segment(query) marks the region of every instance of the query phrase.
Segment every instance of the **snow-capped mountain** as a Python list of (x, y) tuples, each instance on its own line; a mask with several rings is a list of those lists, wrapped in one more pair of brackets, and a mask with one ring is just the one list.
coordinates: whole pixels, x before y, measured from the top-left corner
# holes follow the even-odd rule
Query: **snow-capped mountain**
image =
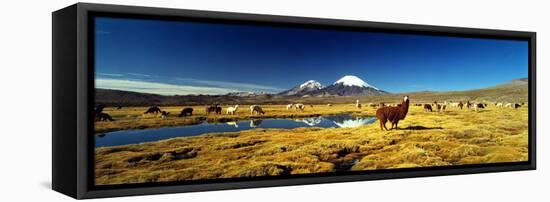
[(345, 86), (354, 86), (361, 87), (372, 88), (376, 90), (378, 90), (379, 89), (375, 87), (371, 85), (370, 85), (366, 82), (359, 78), (359, 77), (351, 75), (346, 75), (334, 83), (335, 84), (341, 84)]
[(286, 96), (302, 96), (308, 94), (308, 93), (317, 91), (323, 88), (322, 84), (314, 80), (309, 80), (302, 84), (296, 86), (291, 89), (290, 89), (277, 94), (279, 95)]
[(306, 88), (311, 89), (319, 89), (323, 88), (322, 84), (314, 80), (310, 80), (300, 85), (301, 90), (302, 89)]
[(387, 94), (388, 92), (379, 89), (374, 86), (369, 84), (363, 80), (356, 76), (350, 75), (346, 75), (332, 84), (320, 90), (317, 94), (323, 95), (342, 96), (367, 96)]
[(350, 75), (346, 75), (338, 80), (332, 84), (328, 86), (324, 87), (318, 82), (314, 80), (308, 81), (289, 90), (282, 92), (276, 95), (289, 96), (315, 97), (332, 96), (366, 96), (387, 94), (388, 92), (381, 90), (374, 86), (369, 84), (360, 78), (356, 76)]

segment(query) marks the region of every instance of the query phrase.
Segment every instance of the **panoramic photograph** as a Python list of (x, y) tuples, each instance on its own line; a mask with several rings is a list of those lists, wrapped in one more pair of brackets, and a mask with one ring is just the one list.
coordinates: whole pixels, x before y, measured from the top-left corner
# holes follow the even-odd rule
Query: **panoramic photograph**
[(302, 176), (310, 174), (350, 173), (409, 168), (426, 168), (528, 161), (528, 110), (528, 41), (492, 39), (312, 28), (199, 22), (96, 17), (94, 23), (95, 104), (94, 109), (94, 185), (110, 185), (173, 182), (195, 182), (199, 180), (237, 179), (273, 176)]

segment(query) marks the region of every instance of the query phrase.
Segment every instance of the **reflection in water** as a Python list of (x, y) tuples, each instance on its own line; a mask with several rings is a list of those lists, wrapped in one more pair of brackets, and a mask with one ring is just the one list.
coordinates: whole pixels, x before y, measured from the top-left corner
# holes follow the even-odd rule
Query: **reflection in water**
[(237, 122), (231, 121), (233, 122), (226, 122), (227, 125), (234, 126), (236, 128), (238, 128), (238, 126)]
[(342, 128), (353, 128), (362, 126), (367, 125), (372, 123), (377, 120), (376, 119), (375, 117), (355, 117), (346, 114), (346, 115), (329, 116), (325, 118), (330, 120), (339, 127)]
[(322, 122), (323, 118), (321, 117), (313, 117), (311, 118), (297, 119), (294, 121), (302, 122), (310, 126), (314, 126), (318, 125)]
[(256, 119), (258, 120), (250, 120), (250, 125), (248, 125), (252, 128), (257, 128), (255, 127), (261, 126), (259, 125), (263, 122), (262, 121), (261, 119)]
[(139, 143), (155, 141), (171, 138), (178, 137), (195, 136), (210, 133), (214, 133), (235, 132), (257, 128), (269, 128), (290, 129), (304, 127), (338, 128), (357, 127), (369, 124), (375, 121), (375, 117), (357, 117), (347, 114), (340, 115), (319, 117), (315, 117), (300, 119), (286, 119), (282, 118), (276, 119), (265, 119), (247, 120), (227, 122), (222, 124), (216, 123), (209, 123), (205, 122), (195, 125), (167, 127), (138, 130), (131, 130), (115, 131), (102, 134), (97, 134), (95, 138), (95, 143), (96, 147), (107, 146), (113, 146)]
[(341, 114), (343, 115), (338, 115), (322, 117), (316, 117), (300, 119), (296, 119), (296, 121), (305, 123), (306, 124), (310, 126), (316, 126), (320, 124), (325, 120), (331, 121), (335, 126), (335, 127), (346, 128), (354, 128), (373, 123), (377, 119), (374, 117), (355, 117), (351, 115), (347, 114)]

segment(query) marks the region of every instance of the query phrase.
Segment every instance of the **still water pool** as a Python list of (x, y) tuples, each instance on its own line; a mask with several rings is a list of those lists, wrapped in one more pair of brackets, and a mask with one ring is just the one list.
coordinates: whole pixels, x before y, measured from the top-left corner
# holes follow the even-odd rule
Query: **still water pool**
[(95, 147), (114, 146), (132, 144), (155, 141), (171, 138), (178, 137), (194, 136), (208, 133), (223, 132), (235, 132), (257, 128), (273, 128), (290, 129), (302, 127), (342, 128), (357, 127), (373, 123), (376, 119), (375, 117), (357, 117), (347, 114), (340, 114), (342, 115), (322, 116), (309, 118), (291, 119), (266, 119), (246, 120), (233, 122), (219, 123), (211, 123), (205, 122), (195, 125), (168, 127), (139, 130), (128, 130), (109, 132), (95, 135)]

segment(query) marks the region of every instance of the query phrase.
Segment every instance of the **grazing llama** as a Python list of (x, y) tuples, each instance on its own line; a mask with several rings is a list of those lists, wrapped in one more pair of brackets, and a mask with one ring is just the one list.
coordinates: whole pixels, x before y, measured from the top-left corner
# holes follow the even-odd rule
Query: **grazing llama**
[(171, 112), (161, 111), (161, 117), (162, 119), (166, 119), (167, 117), (170, 113)]
[(145, 114), (157, 114), (162, 112), (160, 108), (156, 106), (152, 106), (148, 108), (146, 112), (143, 113)]
[(261, 114), (265, 114), (265, 113), (261, 107), (257, 105), (251, 105), (250, 108), (251, 114), (254, 114), (255, 113), (259, 115)]
[(191, 116), (193, 111), (193, 108), (184, 108), (180, 113), (178, 116), (179, 117), (187, 116)]
[(96, 117), (95, 121), (114, 121), (114, 120), (110, 115), (106, 113), (101, 112), (96, 114)]

